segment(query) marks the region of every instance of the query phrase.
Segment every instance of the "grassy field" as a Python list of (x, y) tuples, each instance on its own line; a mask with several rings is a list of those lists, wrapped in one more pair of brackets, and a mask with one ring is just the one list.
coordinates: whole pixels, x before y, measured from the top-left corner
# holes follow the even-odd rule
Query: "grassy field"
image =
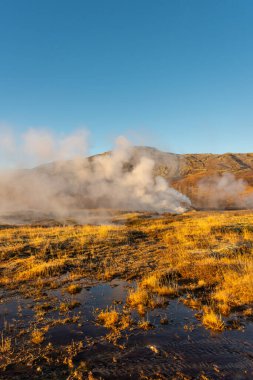
[[(207, 330), (222, 331), (227, 328), (226, 317), (235, 312), (241, 314), (245, 319), (253, 317), (253, 213), (249, 211), (197, 212), (192, 211), (181, 215), (168, 215), (154, 216), (142, 213), (118, 214), (111, 225), (91, 226), (39, 227), (2, 227), (0, 231), (0, 268), (1, 304), (11, 295), (33, 299), (37, 321), (43, 321), (39, 328), (35, 323), (21, 334), (28, 334), (26, 339), (33, 355), (40, 355), (39, 347), (44, 341), (44, 336), (51, 326), (66, 321), (65, 317), (58, 321), (47, 321), (47, 312), (56, 307), (63, 314), (75, 308), (78, 304), (74, 298), (82, 289), (84, 280), (107, 282), (115, 278), (130, 281), (134, 281), (135, 285), (128, 290), (123, 312), (110, 305), (105, 309), (96, 311), (96, 322), (109, 330), (109, 339), (115, 343), (123, 331), (131, 328), (134, 324), (130, 311), (135, 311), (142, 317), (150, 310), (165, 307), (170, 299), (177, 299), (189, 308), (196, 310), (196, 317)], [(18, 356), (15, 334), (5, 326), (1, 332), (0, 351), (5, 357), (1, 364), (1, 369), (16, 361)], [(70, 295), (71, 299), (68, 303), (62, 301), (57, 307), (45, 296), (46, 292), (53, 289), (59, 290)], [(148, 329), (152, 327), (147, 319), (140, 320), (135, 328)], [(69, 350), (78, 351), (78, 346), (68, 347), (62, 357), (71, 357)], [(78, 323), (78, 315), (73, 322)]]
[[(1, 286), (22, 291), (37, 289), (47, 285), (47, 279), (54, 277), (56, 287), (60, 275), (66, 273), (69, 281), (87, 276), (101, 280), (109, 280), (115, 277), (127, 279), (137, 278), (140, 282), (138, 291), (171, 296), (187, 292), (194, 293), (201, 289), (205, 289), (206, 302), (225, 314), (236, 307), (245, 307), (253, 302), (253, 214), (249, 212), (210, 212), (193, 212), (178, 216), (164, 216), (151, 219), (140, 214), (121, 215), (115, 222), (124, 221), (125, 225), (118, 225), (55, 227), (33, 227), (1, 228), (0, 233), (0, 254)], [(131, 297), (133, 303), (133, 293)]]

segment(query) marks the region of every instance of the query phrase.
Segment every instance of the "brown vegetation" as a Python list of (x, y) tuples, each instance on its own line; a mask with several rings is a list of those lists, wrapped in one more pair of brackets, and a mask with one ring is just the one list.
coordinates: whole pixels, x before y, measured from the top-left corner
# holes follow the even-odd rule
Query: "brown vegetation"
[[(23, 351), (27, 354), (26, 359), (31, 365), (33, 355), (39, 357), (44, 347), (48, 362), (57, 349), (48, 343), (51, 328), (55, 326), (80, 323), (80, 309), (81, 294), (85, 293), (86, 279), (90, 282), (106, 281), (115, 277), (130, 280), (125, 305), (122, 300), (103, 310), (95, 310), (94, 322), (108, 329), (106, 339), (115, 344), (126, 334), (133, 329), (147, 330), (154, 327), (148, 320), (149, 310), (166, 306), (169, 299), (177, 297), (188, 307), (196, 310), (196, 317), (205, 328), (221, 332), (228, 327), (227, 316), (233, 311), (241, 314), (241, 318), (252, 319), (253, 299), (253, 213), (249, 211), (203, 212), (192, 211), (179, 216), (165, 215), (154, 217), (149, 213), (119, 214), (115, 217), (113, 225), (108, 226), (24, 227), (5, 228), (0, 229), (0, 284), (4, 294), (13, 294), (28, 297), (33, 300), (34, 319), (27, 329), (18, 331), (19, 337), (29, 340)], [(19, 349), (16, 339), (11, 335), (13, 330), (5, 328), (0, 338), (0, 352), (5, 361), (1, 368), (18, 360), (14, 350)], [(59, 356), (73, 373), (77, 370), (73, 368), (72, 358), (83, 346), (80, 342), (65, 347), (63, 356)], [(58, 292), (59, 296), (57, 303), (47, 297), (49, 291)], [(161, 314), (159, 318), (160, 324), (166, 326), (170, 321)], [(185, 325), (185, 329), (189, 332), (197, 326)]]
[[(253, 230), (252, 226), (253, 216), (250, 212), (223, 212), (201, 213), (192, 212), (179, 216), (167, 216), (149, 220), (138, 214), (125, 215), (125, 225), (60, 227), (20, 227), (0, 230), (0, 254), (1, 286), (24, 291), (29, 287), (30, 291), (38, 292), (40, 288), (47, 286), (47, 279), (66, 273), (68, 281), (77, 281), (69, 284), (66, 289), (71, 295), (82, 291), (78, 279), (85, 277), (100, 279), (108, 279), (109, 272), (118, 277), (130, 279), (136, 277), (140, 279), (138, 286), (129, 293), (128, 302), (132, 307), (156, 307), (163, 304), (164, 298), (190, 293), (203, 294), (214, 303), (219, 310), (230, 310), (234, 308), (246, 306), (253, 303)], [(52, 280), (48, 283), (51, 287), (60, 286), (62, 280), (56, 284)], [(194, 306), (187, 298), (184, 303)], [(202, 299), (198, 296), (198, 304)], [(121, 214), (118, 219), (123, 220)]]

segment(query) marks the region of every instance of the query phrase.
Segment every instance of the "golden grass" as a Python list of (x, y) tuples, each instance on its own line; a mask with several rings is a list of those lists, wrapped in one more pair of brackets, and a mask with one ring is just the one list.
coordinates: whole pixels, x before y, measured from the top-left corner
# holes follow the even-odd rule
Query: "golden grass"
[(101, 311), (98, 315), (97, 318), (99, 322), (105, 326), (105, 327), (110, 328), (116, 327), (120, 319), (119, 313), (115, 310), (109, 310), (105, 311)]
[(11, 339), (10, 337), (4, 337), (3, 331), (1, 334), (0, 343), (0, 352), (1, 354), (5, 354), (10, 352), (12, 348), (12, 344)]
[(66, 263), (65, 260), (59, 259), (51, 260), (47, 262), (42, 262), (36, 263), (36, 262), (32, 257), (28, 262), (27, 269), (22, 271), (18, 272), (15, 277), (15, 280), (20, 281), (25, 281), (39, 277), (48, 277), (61, 272), (62, 268), (64, 267)]
[(169, 297), (176, 296), (178, 293), (177, 288), (172, 286), (167, 286), (163, 285), (165, 286), (160, 286), (155, 289), (155, 291), (158, 295), (163, 296), (171, 296)]
[(201, 305), (202, 307), (200, 300), (196, 298), (188, 297), (184, 299), (181, 299), (182, 302), (187, 306), (193, 309), (201, 309)]
[(155, 327), (147, 320), (141, 320), (143, 321), (139, 321), (138, 326), (140, 328), (144, 330), (149, 330)]
[(134, 307), (138, 307), (139, 305), (148, 306), (148, 305), (150, 301), (150, 295), (148, 291), (146, 289), (138, 287), (136, 290), (131, 290), (129, 293), (127, 300), (130, 306)]
[[(155, 308), (164, 306), (166, 302), (164, 298), (165, 292), (167, 296), (168, 294), (168, 287), (160, 287), (155, 289), (149, 289), (145, 287), (142, 286), (142, 281), (139, 286), (134, 290), (130, 290), (127, 299), (127, 304), (132, 308), (136, 308), (138, 311), (140, 315), (145, 315), (147, 309), (155, 309)], [(163, 289), (165, 289), (164, 291), (163, 293)]]
[(82, 288), (80, 285), (76, 284), (70, 284), (66, 289), (67, 292), (71, 294), (76, 294), (81, 292)]
[[(66, 349), (64, 357), (55, 345), (51, 346), (47, 339), (45, 325), (54, 326), (70, 323), (83, 323), (81, 310), (75, 309), (80, 305), (73, 295), (78, 293), (84, 286), (97, 283), (98, 280), (109, 281), (115, 277), (136, 282), (127, 297), (126, 305), (121, 305), (116, 309), (96, 310), (97, 322), (108, 329), (105, 338), (121, 347), (121, 339), (135, 329), (140, 328), (145, 330), (153, 327), (148, 320), (147, 312), (152, 309), (166, 305), (168, 297), (181, 296), (180, 300), (188, 307), (199, 310), (195, 315), (205, 328), (219, 332), (225, 330), (226, 326), (220, 315), (226, 315), (235, 311), (245, 318), (251, 320), (253, 315), (253, 211), (232, 211), (228, 212), (191, 212), (176, 216), (166, 215), (150, 219), (142, 217), (141, 213), (125, 215), (121, 214), (118, 220), (126, 225), (58, 227), (20, 227), (0, 229), (0, 284), (2, 293), (27, 296), (29, 304), (33, 303), (33, 316), (27, 329), (5, 330), (6, 335), (0, 334), (0, 356), (5, 361), (1, 369), (9, 363), (17, 365), (26, 361), (33, 367), (35, 354), (48, 360), (53, 352), (60, 353), (55, 356), (58, 368), (63, 363), (74, 370), (76, 366), (72, 360), (79, 350), (74, 342)], [(161, 312), (159, 317), (161, 325), (166, 325), (171, 322)], [(189, 323), (183, 328), (190, 333), (198, 325)], [(57, 289), (57, 301), (49, 296), (51, 289)], [(154, 353), (158, 353), (156, 347), (148, 346)], [(132, 308), (144, 317), (138, 318)], [(120, 288), (115, 304), (121, 296)], [(231, 327), (227, 320), (227, 328)], [(136, 320), (132, 320), (131, 313)]]
[(99, 312), (97, 316), (97, 321), (105, 327), (109, 329), (111, 329), (115, 331), (119, 331), (127, 329), (133, 324), (133, 322), (130, 315), (128, 314), (121, 313), (117, 311), (114, 309), (107, 309)]
[(164, 305), (164, 301), (162, 297), (173, 297), (178, 294), (178, 290), (176, 285), (170, 284), (166, 278), (166, 272), (158, 272), (151, 275), (144, 277), (139, 283), (138, 287), (134, 290), (130, 290), (127, 300), (128, 304), (132, 307), (138, 309), (140, 314), (144, 314), (145, 308), (153, 308)]
[(203, 325), (207, 328), (216, 331), (222, 331), (224, 328), (225, 327), (223, 322), (220, 316), (216, 314), (213, 310), (209, 308), (205, 308), (202, 320)]
[(236, 270), (229, 270), (224, 273), (224, 277), (222, 282), (216, 289), (215, 293), (213, 294), (213, 298), (220, 303), (225, 305), (232, 306), (240, 306), (250, 304), (253, 302), (253, 263), (248, 261), (247, 261)]
[[(60, 275), (67, 273), (69, 281), (89, 277), (110, 281), (114, 276), (131, 279), (133, 276), (139, 280), (136, 290), (131, 291), (127, 301), (130, 306), (137, 308), (142, 314), (147, 307), (155, 307), (162, 303), (162, 297), (172, 297), (184, 292), (196, 292), (193, 299), (201, 296), (201, 292), (224, 314), (237, 307), (253, 304), (253, 213), (249, 211), (226, 212), (190, 212), (183, 215), (159, 217), (152, 219), (142, 218), (140, 213), (120, 215), (118, 220), (125, 221), (126, 225), (46, 227), (33, 227), (27, 226), (0, 230), (0, 269), (1, 273), (0, 286), (19, 287), (20, 282), (25, 292), (25, 286), (37, 286), (39, 280), (41, 288), (48, 278), (53, 285), (52, 276), (58, 276), (60, 285)], [(70, 294), (75, 294), (75, 285), (69, 285)]]
[(77, 301), (74, 300), (68, 303), (64, 302), (63, 302), (60, 304), (59, 309), (62, 312), (67, 312), (76, 308), (80, 306), (80, 303)]
[(253, 257), (252, 253), (253, 241), (253, 230), (251, 226), (253, 221), (252, 213), (238, 212), (234, 214), (230, 212), (223, 213), (214, 213), (214, 215), (196, 214), (184, 223), (178, 222), (172, 223), (175, 228), (174, 232), (164, 232), (164, 240), (167, 245), (169, 253), (164, 261), (166, 262), (182, 275), (182, 277), (193, 281), (192, 285), (189, 285), (189, 289), (195, 290), (202, 288), (214, 287), (214, 291), (211, 297), (217, 302), (217, 306), (226, 314), (230, 308), (249, 304), (253, 302)]
[(31, 342), (35, 344), (41, 344), (44, 340), (44, 331), (40, 330), (39, 330), (35, 329), (37, 330), (32, 331), (31, 336)]
[(245, 309), (243, 313), (244, 315), (249, 317), (253, 316), (253, 308), (250, 307), (250, 308)]

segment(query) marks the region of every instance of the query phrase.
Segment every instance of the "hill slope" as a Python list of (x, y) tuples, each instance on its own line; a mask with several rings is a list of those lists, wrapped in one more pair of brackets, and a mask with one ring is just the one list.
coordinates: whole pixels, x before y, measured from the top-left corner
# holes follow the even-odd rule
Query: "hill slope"
[[(145, 156), (150, 158), (155, 161), (154, 175), (159, 175), (169, 181), (174, 188), (180, 191), (191, 199), (193, 206), (199, 208), (247, 208), (253, 205), (252, 197), (253, 191), (253, 153), (199, 154), (176, 154), (160, 151), (154, 148), (148, 147), (134, 147), (132, 156), (129, 162), (129, 169), (134, 166), (140, 157)], [(247, 202), (241, 200), (242, 193), (246, 198)], [(98, 156), (92, 156), (90, 160), (95, 160)], [(103, 154), (110, 154), (109, 151)]]
[(164, 152), (148, 147), (135, 147), (126, 151), (120, 150), (70, 161), (55, 162), (29, 169), (8, 173), (0, 177), (0, 215), (24, 213), (30, 218), (30, 212), (58, 215), (65, 217), (82, 210), (82, 218), (85, 210), (92, 209), (146, 210), (155, 211), (182, 212), (190, 207), (190, 198), (192, 206), (198, 209), (227, 209), (231, 208), (242, 209), (253, 208), (253, 153), (243, 154), (187, 154), (183, 155)]

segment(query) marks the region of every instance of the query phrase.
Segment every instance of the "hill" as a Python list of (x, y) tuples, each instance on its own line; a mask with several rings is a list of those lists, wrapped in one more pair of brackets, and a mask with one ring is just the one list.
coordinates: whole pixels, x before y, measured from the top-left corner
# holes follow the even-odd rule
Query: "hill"
[(135, 147), (127, 149), (121, 149), (89, 157), (66, 161), (54, 162), (36, 167), (32, 169), (18, 170), (14, 172), (1, 173), (0, 182), (0, 211), (1, 221), (17, 220), (28, 221), (36, 219), (39, 214), (41, 219), (58, 217), (65, 219), (73, 216), (76, 221), (87, 222), (91, 209), (99, 210), (101, 219), (101, 209), (113, 210), (173, 212), (180, 213), (192, 207), (199, 209), (253, 209), (253, 153), (238, 154), (232, 153), (220, 154), (177, 154), (159, 151), (158, 149), (147, 147)]
[[(251, 208), (252, 203), (253, 185), (253, 153), (236, 153), (214, 154), (209, 153), (199, 154), (178, 154), (163, 152), (155, 148), (147, 147), (134, 147), (130, 161), (127, 163), (130, 171), (139, 159), (143, 156), (151, 158), (155, 162), (154, 175), (159, 175), (166, 179), (173, 187), (189, 197), (194, 207), (199, 208)], [(99, 155), (88, 158), (95, 161)], [(103, 154), (110, 154), (109, 151)]]

